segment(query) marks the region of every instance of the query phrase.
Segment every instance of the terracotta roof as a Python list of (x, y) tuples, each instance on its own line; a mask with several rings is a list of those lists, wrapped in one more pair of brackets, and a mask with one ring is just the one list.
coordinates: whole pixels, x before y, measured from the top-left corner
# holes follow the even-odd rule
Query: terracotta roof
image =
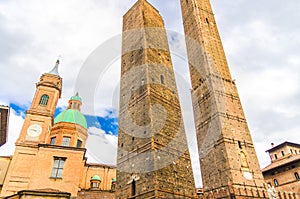
[(263, 169), (262, 168), (262, 172), (264, 172), (274, 169), (278, 167), (280, 167), (293, 162), (300, 160), (300, 154), (296, 155), (290, 156), (289, 157), (282, 159), (272, 163)]
[(286, 141), (286, 142), (280, 144), (276, 146), (271, 148), (272, 149), (270, 149), (265, 152), (271, 152), (278, 149), (283, 147), (284, 146), (292, 146), (299, 147), (300, 149), (300, 144), (289, 142)]

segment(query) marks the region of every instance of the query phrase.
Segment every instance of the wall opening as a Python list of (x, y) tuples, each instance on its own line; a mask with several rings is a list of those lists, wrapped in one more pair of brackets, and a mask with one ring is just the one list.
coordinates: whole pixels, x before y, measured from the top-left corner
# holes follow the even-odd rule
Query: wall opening
[[(131, 195), (134, 196), (136, 195), (136, 183), (134, 179), (133, 178), (132, 185)], [(132, 197), (132, 199), (135, 199), (135, 197)]]

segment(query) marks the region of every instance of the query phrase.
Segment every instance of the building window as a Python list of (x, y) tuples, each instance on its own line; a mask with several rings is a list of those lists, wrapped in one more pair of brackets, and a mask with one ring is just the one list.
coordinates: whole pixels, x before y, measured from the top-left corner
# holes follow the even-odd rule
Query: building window
[[(136, 183), (134, 179), (132, 182), (132, 193), (131, 191), (132, 196), (135, 196), (136, 194)], [(135, 199), (135, 197), (132, 197), (132, 199)]]
[(56, 141), (56, 137), (52, 137), (50, 143), (50, 145), (54, 145)]
[(54, 159), (54, 163), (52, 171), (51, 178), (62, 178), (62, 175), (64, 166), (66, 159), (67, 158), (55, 157)]
[(95, 182), (93, 182), (91, 186), (93, 188), (98, 188), (99, 187), (99, 183)]
[(277, 158), (278, 160), (277, 154), (274, 154), (276, 160)]
[(275, 186), (279, 186), (279, 184), (277, 180), (278, 179), (274, 179), (274, 184)]
[(39, 105), (44, 106), (46, 106), (48, 104), (49, 96), (45, 94), (41, 96), (39, 103)]
[(294, 175), (295, 175), (296, 180), (300, 180), (300, 179), (299, 175), (296, 171)]
[(82, 146), (82, 141), (81, 140), (77, 140), (77, 143), (76, 147), (79, 148)]
[(284, 151), (281, 151), (282, 156), (286, 155), (284, 153)]
[(160, 76), (161, 84), (164, 84), (164, 76), (162, 75)]
[(69, 137), (63, 137), (62, 144), (62, 146), (70, 146), (70, 144), (71, 138)]

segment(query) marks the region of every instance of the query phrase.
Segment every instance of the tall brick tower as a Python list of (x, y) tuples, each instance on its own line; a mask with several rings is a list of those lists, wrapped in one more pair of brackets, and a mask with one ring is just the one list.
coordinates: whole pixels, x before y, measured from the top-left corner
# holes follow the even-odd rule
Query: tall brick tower
[(204, 195), (210, 198), (266, 198), (263, 179), (256, 154), (235, 83), (232, 79), (214, 17), (210, 2), (209, 0), (181, 0), (182, 12), (185, 32), (192, 86), (192, 96), (196, 129), (199, 149), (199, 156), (201, 167), (204, 191)]
[(119, 123), (117, 165), (117, 198), (123, 199), (128, 198), (134, 198), (138, 199), (147, 198), (195, 198), (195, 188), (190, 159), (180, 106), (166, 33), (163, 20), (158, 11), (145, 0), (140, 0), (124, 15), (121, 77)]

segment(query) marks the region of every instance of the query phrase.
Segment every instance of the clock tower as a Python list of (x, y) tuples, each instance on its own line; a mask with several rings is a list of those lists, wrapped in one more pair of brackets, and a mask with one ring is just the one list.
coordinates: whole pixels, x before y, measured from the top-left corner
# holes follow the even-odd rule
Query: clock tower
[(17, 191), (29, 189), (31, 178), (34, 173), (34, 166), (39, 162), (36, 162), (38, 158), (39, 146), (47, 143), (50, 135), (50, 130), (54, 122), (53, 118), (58, 100), (61, 96), (62, 84), (62, 79), (58, 73), (59, 59), (53, 69), (49, 72), (44, 74), (40, 77), (40, 81), (36, 85), (36, 91), (30, 108), (26, 112), (26, 117), (21, 131), (19, 137), (16, 142), (16, 147), (6, 178), (1, 194), (1, 196), (16, 194)]
[(19, 137), (16, 144), (43, 144), (46, 142), (49, 131), (53, 123), (53, 118), (58, 100), (61, 96), (62, 84), (62, 79), (58, 73), (59, 60), (58, 59), (53, 69), (48, 73), (43, 74), (40, 79), (40, 80), (36, 85), (36, 90), (30, 109), (26, 111), (26, 117)]

